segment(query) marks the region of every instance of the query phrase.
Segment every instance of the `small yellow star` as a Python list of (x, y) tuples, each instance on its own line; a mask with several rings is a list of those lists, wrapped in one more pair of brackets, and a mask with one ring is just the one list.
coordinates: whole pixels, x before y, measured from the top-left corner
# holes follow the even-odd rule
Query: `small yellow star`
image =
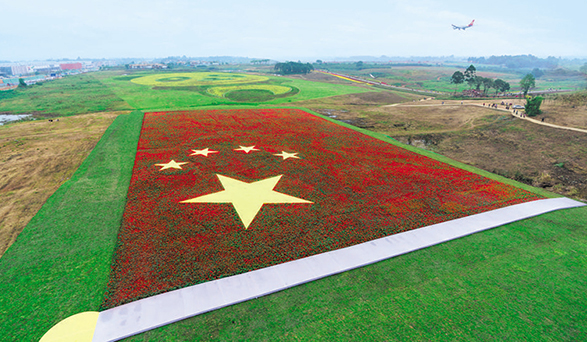
[(211, 150), (208, 148), (201, 150), (191, 150), (195, 153), (193, 153), (188, 156), (204, 155), (202, 156), (208, 157), (208, 154), (214, 153), (218, 153), (218, 151)]
[(237, 149), (233, 149), (236, 151), (243, 151), (248, 154), (249, 152), (254, 151), (259, 151), (259, 149), (256, 149), (254, 145), (247, 147), (238, 145), (241, 146)]
[(182, 169), (181, 166), (182, 165), (189, 163), (187, 162), (176, 162), (173, 160), (172, 159), (169, 163), (157, 164), (154, 165), (163, 167), (160, 170), (160, 171), (171, 168), (178, 169)]
[(285, 160), (289, 158), (295, 158), (300, 159), (300, 157), (295, 156), (299, 153), (290, 153), (283, 151), (282, 152), (278, 154), (273, 154), (276, 156), (282, 157), (284, 161)]

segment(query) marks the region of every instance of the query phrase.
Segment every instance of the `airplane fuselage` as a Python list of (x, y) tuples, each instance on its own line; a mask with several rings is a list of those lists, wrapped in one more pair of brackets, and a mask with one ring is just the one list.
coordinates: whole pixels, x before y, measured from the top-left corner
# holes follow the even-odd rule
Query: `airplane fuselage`
[(453, 29), (458, 30), (466, 30), (468, 28), (472, 27), (474, 23), (475, 20), (473, 20), (469, 25), (465, 26), (457, 26), (453, 24), (452, 25)]

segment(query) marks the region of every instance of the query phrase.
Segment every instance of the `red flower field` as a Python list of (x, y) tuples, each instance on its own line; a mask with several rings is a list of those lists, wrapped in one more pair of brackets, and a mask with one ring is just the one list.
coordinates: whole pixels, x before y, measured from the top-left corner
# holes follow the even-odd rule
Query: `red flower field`
[(261, 268), (360, 243), (397, 233), (469, 215), (541, 198), (534, 194), (448, 165), (365, 135), (297, 109), (248, 109), (147, 113), (144, 120), (122, 225), (120, 230), (108, 288), (102, 305), (104, 309), (167, 291)]

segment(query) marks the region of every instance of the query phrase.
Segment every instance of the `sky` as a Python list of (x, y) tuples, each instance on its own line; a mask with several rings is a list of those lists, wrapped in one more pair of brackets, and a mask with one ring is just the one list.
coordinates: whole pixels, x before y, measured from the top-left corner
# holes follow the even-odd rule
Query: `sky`
[[(85, 0), (0, 0), (0, 60), (17, 61), (70, 58), (158, 58), (170, 56), (231, 56), (309, 61), (339, 57), (364, 56), (480, 56), (530, 54), (540, 57), (587, 57), (587, 19), (587, 1), (564, 0), (554, 1), (531, 1), (489, 0), (483, 1), (439, 0), (367, 0), (363, 1), (329, 0), (268, 1), (254, 0)], [(451, 24), (466, 25), (474, 19), (475, 26), (465, 31), (453, 30)]]

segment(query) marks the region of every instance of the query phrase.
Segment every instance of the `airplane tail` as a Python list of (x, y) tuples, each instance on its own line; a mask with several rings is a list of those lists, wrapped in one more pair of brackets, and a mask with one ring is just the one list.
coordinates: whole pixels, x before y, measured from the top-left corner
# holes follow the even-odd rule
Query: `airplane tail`
[(475, 21), (476, 20), (472, 20), (472, 21), (468, 26), (468, 27), (472, 27)]

